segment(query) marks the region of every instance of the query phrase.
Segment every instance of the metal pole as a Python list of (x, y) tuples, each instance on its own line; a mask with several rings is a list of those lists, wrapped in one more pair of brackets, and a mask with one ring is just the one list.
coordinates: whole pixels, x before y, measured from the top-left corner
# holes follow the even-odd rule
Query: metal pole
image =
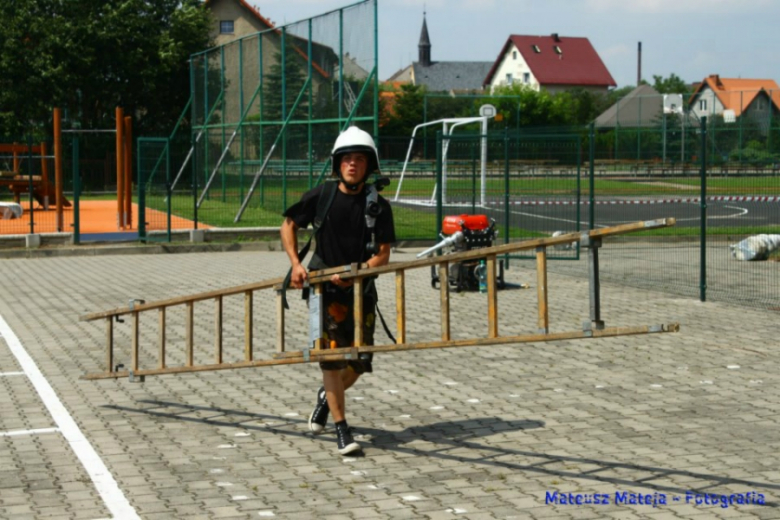
[[(487, 180), (486, 176), (487, 160), (487, 150), (488, 144), (487, 140), (488, 128), (488, 118), (486, 117), (482, 119), (481, 129), (482, 133), (481, 144), (481, 185), (480, 198), (482, 207), (486, 206), (486, 184)], [(505, 138), (508, 139), (508, 134), (505, 127)], [(504, 145), (508, 147), (508, 143)], [(508, 207), (507, 209), (507, 215), (508, 213)], [(508, 162), (508, 155), (507, 160)]]
[[(142, 147), (143, 141), (140, 140), (137, 150), (137, 155), (138, 175), (137, 179), (138, 193), (138, 220), (137, 224), (138, 236), (139, 241), (146, 243), (146, 207), (145, 195), (147, 179), (145, 177), (145, 169), (142, 160)], [(166, 170), (166, 177), (168, 176), (168, 172)]]
[[(441, 185), (442, 185), (443, 155), (442, 131), (437, 131), (436, 141), (437, 158), (436, 173), (438, 189), (436, 195), (436, 222), (437, 230), (436, 235), (439, 236), (442, 230), (443, 212), (443, 201)], [(440, 282), (443, 283), (448, 283), (447, 279)]]
[[(281, 112), (282, 120), (287, 120), (286, 105), (286, 60), (286, 28), (283, 26), (281, 36), (281, 77), (282, 81), (281, 104)], [(287, 135), (286, 126), (282, 128), (283, 135), (282, 136), (282, 207), (287, 209), (287, 174), (286, 170), (287, 166)]]
[[(245, 168), (245, 130), (244, 125), (241, 125), (240, 130), (239, 152), (240, 156), (239, 171), (239, 198), (243, 199), (243, 188)], [(244, 95), (243, 64), (243, 40), (239, 40), (239, 113), (244, 114)]]
[(379, 55), (378, 48), (379, 43), (378, 32), (378, 5), (377, 0), (374, 0), (374, 67), (377, 72), (374, 76), (374, 98), (373, 102), (374, 108), (374, 130), (373, 134), (378, 146), (379, 144), (379, 90), (380, 82), (378, 78)]
[(701, 188), (700, 199), (700, 301), (706, 301), (706, 246), (707, 218), (707, 206), (706, 202), (707, 190), (706, 186), (707, 182), (706, 170), (707, 166), (706, 159), (707, 129), (707, 117), (703, 116), (701, 120), (701, 158), (700, 181)]
[(662, 116), (662, 144), (662, 163), (665, 169), (666, 165), (666, 153), (667, 143), (666, 120), (666, 93), (663, 97)]
[(55, 190), (56, 212), (56, 228), (58, 232), (62, 232), (64, 228), (63, 203), (63, 198), (62, 155), (61, 108), (55, 108), (53, 117), (54, 135), (55, 174)]
[[(225, 61), (224, 57), (225, 51), (225, 46), (220, 46), (220, 90), (224, 92), (225, 78)], [(221, 111), (223, 115), (223, 125), (221, 129), (221, 146), (224, 151), (225, 148), (226, 129), (224, 125), (226, 117), (225, 103), (225, 99), (224, 95), (221, 99)], [(219, 167), (222, 184), (222, 202), (224, 203), (226, 199), (225, 170), (224, 163), (220, 160)], [(204, 194), (208, 199), (208, 189), (204, 190)], [(239, 70), (242, 64), (239, 61)], [(243, 86), (239, 85), (239, 91)]]
[[(312, 78), (313, 74), (312, 51), (312, 44), (313, 32), (312, 19), (309, 19), (308, 26), (308, 34), (307, 51), (309, 56), (307, 73), (309, 82), (308, 95), (308, 115), (307, 128), (308, 150), (308, 190), (312, 189), (313, 185), (313, 164), (314, 160), (313, 149), (313, 136), (312, 129), (313, 107), (313, 83)], [(340, 67), (343, 71), (343, 60)]]
[(73, 191), (73, 208), (73, 244), (77, 246), (80, 242), (80, 190), (79, 151), (79, 142), (78, 138), (75, 134), (72, 139)]
[(595, 156), (595, 123), (591, 121), (589, 132), (589, 228), (587, 229), (593, 230), (595, 226), (595, 178), (594, 180), (595, 172), (594, 162)]
[(166, 198), (167, 206), (166, 210), (167, 216), (167, 240), (170, 244), (171, 240), (172, 200), (172, 186), (170, 176), (171, 171), (170, 152), (170, 139), (165, 147), (166, 159)]
[(34, 193), (32, 163), (32, 134), (28, 133), (27, 146), (28, 144), (28, 186), (29, 194), (28, 198), (29, 202), (30, 220), (30, 234), (34, 234)]
[[(509, 243), (510, 236), (510, 180), (509, 178), (510, 170), (509, 166), (510, 160), (509, 146), (510, 140), (507, 126), (505, 127), (504, 144), (504, 213), (505, 243)], [(504, 258), (504, 264), (508, 269), (509, 263), (509, 254), (506, 254)]]

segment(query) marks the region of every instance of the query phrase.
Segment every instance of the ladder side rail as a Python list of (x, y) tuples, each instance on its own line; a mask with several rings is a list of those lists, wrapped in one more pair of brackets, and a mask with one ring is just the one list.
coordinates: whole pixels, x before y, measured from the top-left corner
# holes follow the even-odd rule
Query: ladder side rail
[(246, 291), (244, 298), (244, 326), (245, 330), (244, 347), (244, 361), (253, 361), (253, 291)]
[[(515, 336), (502, 336), (495, 338), (483, 338), (407, 344), (393, 344), (337, 349), (342, 352), (331, 350), (313, 351), (309, 353), (309, 360), (305, 362), (303, 353), (299, 351), (287, 352), (275, 359), (259, 360), (248, 362), (225, 363), (218, 365), (203, 365), (190, 367), (182, 366), (159, 369), (139, 370), (136, 376), (190, 373), (245, 368), (298, 364), (309, 361), (313, 362), (343, 360), (350, 356), (352, 360), (360, 353), (376, 353), (444, 348), (477, 347), (510, 344), (547, 342), (580, 339), (603, 338), (632, 335), (679, 332), (679, 323), (659, 325), (622, 327), (614, 327), (590, 331), (576, 331), (542, 334), (535, 334)], [(108, 373), (86, 374), (80, 379), (89, 380), (114, 379), (131, 375), (127, 370)]]
[(194, 363), (194, 302), (191, 301), (186, 303), (185, 338), (186, 336), (186, 359), (185, 363), (187, 367), (193, 367)]
[[(358, 277), (354, 279), (353, 295), (354, 293), (354, 307), (353, 311), (354, 317), (354, 346), (358, 347), (364, 345), (364, 329), (363, 331), (364, 317), (363, 307), (364, 301), (364, 297), (363, 293), (364, 285), (363, 277)], [(353, 263), (351, 266), (351, 272), (358, 273), (358, 263)]]
[(448, 262), (439, 260), (440, 296), (441, 331), (442, 341), (449, 341), (451, 337), (449, 295), (449, 266)]
[(106, 363), (108, 372), (114, 372), (113, 360), (114, 362), (114, 318), (110, 317), (106, 319)]
[(488, 338), (495, 338), (499, 336), (498, 310), (497, 287), (497, 282), (496, 255), (489, 255), (486, 262), (487, 268), (487, 288), (488, 310)]
[(537, 247), (536, 252), (537, 284), (538, 316), (538, 332), (541, 334), (547, 334), (549, 330), (548, 290), (547, 273), (547, 256), (545, 247)]
[(406, 342), (406, 323), (405, 314), (406, 310), (405, 299), (405, 274), (404, 270), (400, 269), (395, 271), (396, 293), (396, 310), (397, 336), (396, 341), (398, 344), (402, 344)]
[(215, 299), (215, 328), (214, 349), (215, 363), (219, 364), (223, 362), (223, 310), (224, 312), (223, 303), (223, 297), (218, 295)]
[(277, 290), (276, 293), (277, 321), (277, 340), (276, 347), (277, 353), (285, 353), (285, 310), (282, 290)]
[(163, 307), (158, 310), (158, 367), (162, 369), (166, 368), (166, 315), (167, 309)]

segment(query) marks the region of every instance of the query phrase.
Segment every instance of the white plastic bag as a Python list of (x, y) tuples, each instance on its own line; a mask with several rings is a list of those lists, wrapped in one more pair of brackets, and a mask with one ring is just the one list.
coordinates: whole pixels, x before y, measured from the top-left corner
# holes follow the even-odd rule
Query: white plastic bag
[(731, 253), (734, 258), (741, 261), (751, 261), (766, 260), (772, 252), (780, 248), (780, 235), (776, 234), (771, 235), (765, 234), (760, 234), (745, 239), (736, 244), (730, 245)]

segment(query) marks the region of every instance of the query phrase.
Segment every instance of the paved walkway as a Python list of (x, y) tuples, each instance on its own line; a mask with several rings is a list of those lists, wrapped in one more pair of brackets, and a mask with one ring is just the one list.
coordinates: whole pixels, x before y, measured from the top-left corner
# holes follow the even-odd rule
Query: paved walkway
[[(651, 291), (603, 284), (603, 317), (609, 327), (681, 322), (680, 333), (380, 355), (375, 372), (348, 393), (348, 415), (366, 449), (364, 458), (338, 457), (332, 430), (314, 439), (305, 426), (320, 379), (317, 366), (303, 365), (148, 378), (145, 383), (79, 380), (80, 375), (103, 370), (104, 323), (78, 322), (79, 315), (126, 305), (129, 298), (161, 299), (279, 276), (286, 270), (285, 256), (277, 251), (167, 255), (101, 256), (0, 260), (0, 316), (8, 326), (0, 339), (0, 518), (24, 519), (181, 518), (385, 519), (632, 518), (780, 518), (780, 388), (777, 313), (679, 298)], [(530, 283), (532, 289), (502, 291), (499, 296), (501, 333), (536, 332), (535, 275), (529, 263), (515, 262), (506, 276), (509, 282)], [(585, 277), (550, 273), (551, 324), (553, 332), (578, 330), (589, 311)], [(408, 273), (409, 336), (419, 342), (438, 338), (438, 292), (431, 289), (428, 269)], [(486, 304), (481, 294), (452, 294), (454, 338), (486, 334)], [(241, 357), (243, 298), (225, 300), (227, 361)], [(275, 340), (274, 309), (258, 297), (255, 304), (257, 349), (269, 356)], [(198, 362), (211, 357), (212, 304), (196, 305)], [(171, 364), (183, 360), (183, 312), (170, 311), (168, 333)], [(144, 358), (153, 367), (156, 341), (156, 317), (141, 324)], [(303, 303), (296, 299), (287, 341), (290, 346), (303, 340)], [(117, 363), (128, 362), (130, 323), (117, 323)], [(379, 279), (384, 316), (394, 316), (392, 276)], [(731, 495), (757, 504), (704, 503)], [(394, 260), (411, 259), (410, 254), (395, 254)]]

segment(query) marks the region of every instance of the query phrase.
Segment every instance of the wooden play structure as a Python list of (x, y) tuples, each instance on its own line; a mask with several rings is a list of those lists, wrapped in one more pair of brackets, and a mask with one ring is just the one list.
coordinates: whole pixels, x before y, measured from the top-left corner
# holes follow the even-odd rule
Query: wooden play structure
[[(360, 353), (480, 346), (672, 332), (680, 330), (678, 323), (607, 328), (601, 318), (599, 267), (599, 252), (604, 238), (632, 232), (673, 226), (676, 220), (668, 218), (513, 243), (371, 268), (363, 263), (309, 272), (309, 283), (314, 292), (309, 304), (309, 343), (298, 350), (288, 351), (285, 339), (285, 308), (283, 303), (282, 278), (149, 303), (134, 299), (128, 307), (81, 316), (82, 321), (104, 320), (106, 334), (105, 371), (81, 376), (89, 380), (129, 377), (131, 381), (142, 381), (146, 375), (173, 374), (338, 360), (356, 359)], [(440, 283), (440, 340), (426, 343), (407, 343), (406, 294), (405, 285), (406, 271), (437, 266), (445, 280), (450, 264), (485, 258), (487, 266), (487, 331), (483, 337), (452, 340), (450, 328), (451, 321), (449, 283)], [(396, 344), (364, 346), (362, 326), (356, 326), (354, 347), (328, 349), (322, 333), (322, 307), (319, 303), (323, 285), (334, 274), (339, 274), (343, 280), (353, 279), (355, 288), (354, 323), (363, 324), (362, 289), (368, 278), (391, 274), (395, 276), (396, 328)], [(581, 330), (562, 332), (550, 332), (548, 307), (547, 248), (579, 242), (587, 251), (590, 313)], [(535, 251), (537, 276), (537, 334), (502, 336), (498, 327), (497, 256), (519, 251)], [(255, 292), (275, 291), (277, 330), (273, 359), (255, 359), (253, 325), (255, 301), (266, 302), (274, 299), (266, 296), (255, 297)], [(223, 309), (224, 299), (232, 296), (243, 297), (243, 325), (244, 331), (242, 361), (224, 363), (224, 332)], [(213, 363), (195, 365), (195, 303), (212, 301), (214, 321)], [(184, 366), (169, 366), (167, 358), (166, 318), (174, 307), (184, 308), (185, 323)], [(141, 360), (141, 314), (151, 317), (155, 310), (158, 329), (157, 360)], [(130, 359), (115, 365), (115, 323), (121, 323), (126, 315), (131, 317), (131, 332)]]
[[(63, 195), (63, 134), (69, 135), (76, 141), (80, 135), (98, 133), (114, 133), (116, 138), (117, 203), (116, 218), (116, 230), (132, 229), (132, 118), (124, 115), (123, 108), (116, 107), (116, 127), (112, 129), (62, 129), (62, 110), (56, 107), (53, 112), (53, 156), (47, 155), (48, 151), (46, 143), (30, 146), (18, 143), (0, 144), (0, 154), (6, 154), (10, 159), (6, 164), (12, 164), (12, 169), (0, 170), (0, 189), (6, 186), (13, 194), (14, 200), (18, 205), (25, 194), (38, 203), (42, 210), (49, 210), (53, 205), (56, 211), (56, 232), (67, 231), (63, 214), (63, 208), (69, 208), (73, 204)], [(31, 157), (35, 160), (41, 160), (41, 175), (31, 175), (29, 169), (25, 173), (21, 165)], [(54, 180), (50, 174), (50, 159), (54, 159)], [(78, 148), (74, 144), (74, 154)]]
[[(41, 143), (37, 145), (29, 146), (17, 143), (10, 144), (0, 144), (0, 154), (9, 154), (12, 158), (12, 170), (0, 170), (0, 186), (6, 187), (13, 193), (14, 201), (19, 203), (23, 194), (30, 193), (31, 185), (33, 197), (44, 210), (48, 210), (50, 206), (58, 196), (57, 184), (50, 179), (46, 143)], [(41, 175), (35, 175), (23, 174), (21, 170), (21, 162), (27, 159), (31, 154), (34, 159), (39, 159), (41, 164)], [(63, 197), (62, 204), (66, 207), (70, 207), (70, 202)], [(59, 196), (61, 196), (61, 186)]]

